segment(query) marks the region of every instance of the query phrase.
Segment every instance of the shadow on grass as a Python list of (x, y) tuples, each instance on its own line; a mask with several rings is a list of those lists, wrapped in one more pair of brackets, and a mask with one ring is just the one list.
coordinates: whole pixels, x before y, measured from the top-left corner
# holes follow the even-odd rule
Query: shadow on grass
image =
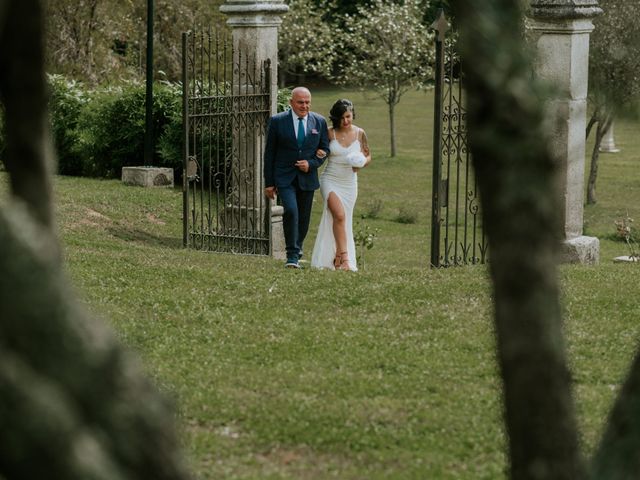
[(122, 226), (112, 226), (107, 228), (107, 232), (119, 239), (129, 242), (140, 242), (148, 245), (174, 249), (183, 249), (182, 238), (174, 237), (166, 237), (155, 235), (139, 229), (133, 228), (129, 228)]

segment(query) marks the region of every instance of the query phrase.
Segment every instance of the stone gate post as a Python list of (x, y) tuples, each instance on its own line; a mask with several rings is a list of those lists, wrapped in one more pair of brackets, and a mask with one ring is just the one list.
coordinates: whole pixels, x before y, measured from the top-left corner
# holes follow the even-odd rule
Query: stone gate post
[[(270, 86), (271, 96), (271, 115), (276, 114), (277, 106), (278, 27), (281, 23), (281, 15), (288, 11), (288, 7), (283, 0), (226, 0), (224, 4), (220, 6), (220, 11), (226, 14), (228, 18), (227, 23), (232, 30), (233, 51), (242, 53), (260, 65), (269, 59), (271, 64)], [(263, 196), (262, 161), (262, 153), (259, 148), (251, 148), (261, 144), (256, 139), (259, 133), (248, 129), (240, 129), (239, 134), (244, 138), (234, 138), (234, 143), (245, 146), (241, 149), (245, 157), (239, 159), (243, 169), (252, 172), (259, 181), (256, 182), (256, 192), (245, 192), (240, 196), (249, 197)], [(274, 205), (270, 207), (271, 220), (272, 256), (279, 258), (285, 258), (284, 245), (284, 235), (282, 227), (282, 207)], [(235, 88), (242, 90), (245, 86), (240, 78)]]
[(589, 35), (593, 28), (592, 19), (601, 12), (596, 0), (531, 0), (529, 16), (531, 33), (534, 39), (537, 55), (535, 70), (538, 77), (552, 83), (555, 89), (555, 96), (549, 100), (548, 108), (549, 122), (551, 129), (552, 150), (560, 165), (559, 188), (564, 203), (563, 214), (564, 235), (563, 262), (593, 264), (599, 262), (599, 243), (598, 238), (583, 236), (585, 145), (586, 113), (588, 78)]

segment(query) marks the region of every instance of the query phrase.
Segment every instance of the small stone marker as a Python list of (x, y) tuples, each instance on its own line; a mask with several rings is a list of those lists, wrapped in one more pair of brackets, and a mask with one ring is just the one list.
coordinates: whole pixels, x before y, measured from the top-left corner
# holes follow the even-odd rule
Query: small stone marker
[(122, 182), (128, 185), (134, 185), (146, 187), (174, 187), (174, 176), (173, 169), (169, 168), (153, 167), (122, 167)]
[(636, 262), (640, 261), (639, 257), (624, 255), (626, 256), (619, 256), (614, 258), (613, 261), (615, 263), (623, 263)]

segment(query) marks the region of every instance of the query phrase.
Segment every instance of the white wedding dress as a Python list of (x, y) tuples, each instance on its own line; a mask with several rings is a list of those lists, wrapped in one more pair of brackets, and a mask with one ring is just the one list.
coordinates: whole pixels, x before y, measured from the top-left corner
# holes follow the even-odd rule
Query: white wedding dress
[(311, 267), (334, 270), (334, 261), (336, 254), (336, 245), (333, 230), (333, 218), (327, 204), (328, 197), (331, 192), (337, 195), (343, 206), (345, 214), (345, 225), (349, 266), (351, 271), (357, 271), (355, 246), (352, 221), (354, 208), (358, 192), (357, 173), (353, 171), (352, 166), (362, 166), (359, 161), (364, 161), (364, 157), (361, 153), (361, 142), (357, 139), (347, 147), (342, 146), (335, 138), (329, 142), (330, 152), (325, 169), (320, 176), (320, 189), (323, 199), (323, 210), (311, 259)]

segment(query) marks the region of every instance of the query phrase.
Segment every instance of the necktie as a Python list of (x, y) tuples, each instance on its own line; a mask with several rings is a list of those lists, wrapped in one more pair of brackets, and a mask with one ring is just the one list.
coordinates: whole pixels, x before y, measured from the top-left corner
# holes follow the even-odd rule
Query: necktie
[(298, 119), (298, 123), (297, 142), (299, 147), (302, 147), (305, 137), (304, 125), (302, 116), (301, 118), (300, 116)]

